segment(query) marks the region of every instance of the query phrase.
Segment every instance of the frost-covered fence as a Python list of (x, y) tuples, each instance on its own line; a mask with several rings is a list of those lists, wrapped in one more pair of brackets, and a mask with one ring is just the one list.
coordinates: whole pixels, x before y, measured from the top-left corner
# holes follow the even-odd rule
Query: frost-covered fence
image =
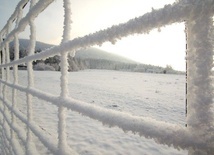
[[(31, 0), (30, 11), (22, 18), (22, 9), (29, 0), (21, 0), (17, 6), (15, 11), (9, 19), (7, 23), (0, 33), (0, 49), (2, 53), (1, 62), (2, 79), (0, 81), (1, 94), (0, 115), (1, 130), (0, 135), (1, 144), (0, 145), (2, 154), (39, 154), (35, 146), (35, 142), (32, 136), (36, 136), (43, 145), (53, 154), (76, 154), (71, 148), (67, 146), (66, 135), (66, 113), (65, 108), (77, 112), (111, 126), (116, 126), (125, 131), (131, 131), (147, 138), (151, 138), (159, 143), (168, 145), (178, 149), (188, 149), (190, 155), (212, 155), (214, 152), (214, 135), (213, 112), (211, 109), (213, 105), (213, 87), (211, 77), (213, 62), (213, 24), (214, 0), (182, 0), (178, 1), (172, 5), (166, 5), (163, 9), (155, 10), (140, 17), (132, 19), (125, 23), (82, 37), (70, 40), (69, 36), (70, 32), (71, 15), (70, 0), (64, 0), (64, 11), (65, 9), (63, 39), (60, 45), (51, 48), (35, 54), (34, 52), (36, 37), (34, 19), (54, 0), (41, 0), (37, 1)], [(102, 43), (109, 41), (114, 43), (119, 39), (136, 33), (140, 34), (147, 33), (153, 29), (157, 28), (177, 22), (183, 22), (186, 21), (187, 31), (187, 41), (188, 47), (187, 51), (188, 75), (188, 92), (187, 96), (188, 100), (188, 106), (187, 127), (181, 126), (159, 121), (149, 118), (135, 116), (125, 113), (102, 108), (82, 101), (76, 100), (69, 96), (67, 85), (67, 72), (68, 68), (67, 57), (68, 54), (77, 50), (95, 45), (102, 45)], [(32, 61), (43, 59), (59, 54), (61, 58), (61, 92), (58, 97), (34, 88), (34, 79), (32, 65)], [(32, 96), (48, 102), (58, 107), (58, 140), (57, 144), (47, 138), (47, 136), (34, 120), (32, 110)], [(29, 25), (30, 27), (30, 43), (28, 56), (19, 59), (19, 42), (18, 35)], [(18, 83), (17, 65), (27, 63), (28, 83), (27, 87), (23, 86)], [(26, 93), (27, 117), (20, 113), (16, 105), (17, 99), (17, 90)], [(10, 63), (9, 43), (14, 40), (15, 44), (15, 57)], [(12, 102), (9, 101), (8, 91), (12, 91)], [(16, 23), (15, 29), (11, 30), (11, 25), (15, 19)], [(18, 121), (22, 122), (27, 126), (24, 128), (19, 126)], [(11, 76), (10, 68), (13, 68)]]

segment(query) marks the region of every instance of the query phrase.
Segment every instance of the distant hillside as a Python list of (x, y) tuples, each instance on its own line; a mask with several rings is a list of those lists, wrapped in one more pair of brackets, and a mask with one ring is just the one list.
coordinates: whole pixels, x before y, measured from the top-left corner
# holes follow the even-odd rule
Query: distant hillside
[[(31, 42), (27, 39), (19, 39), (19, 43), (20, 51), (25, 50), (27, 50), (28, 47), (30, 43)], [(37, 41), (36, 44), (35, 50), (43, 50), (51, 47), (55, 45), (48, 44), (41, 42)], [(10, 45), (10, 47), (14, 47), (14, 42), (11, 42)]]
[[(107, 52), (106, 51), (91, 47), (92, 48), (89, 48), (77, 51), (75, 55), (75, 58), (84, 59), (97, 59), (106, 60), (122, 62), (127, 63), (136, 63), (135, 61), (128, 59), (118, 55)], [(48, 44), (41, 42), (37, 41), (36, 44), (35, 50), (37, 51), (46, 49), (56, 45)], [(20, 51), (27, 50), (28, 47), (30, 42), (28, 39), (19, 39), (19, 41)], [(14, 46), (14, 42), (11, 42), (10, 45), (11, 48), (15, 47)]]
[(134, 61), (121, 56), (107, 52), (106, 51), (91, 47), (92, 48), (89, 48), (77, 51), (75, 55), (76, 58), (87, 59), (92, 59), (109, 60), (119, 62), (128, 63), (132, 63), (136, 64), (136, 62)]
[[(84, 49), (77, 51), (75, 57), (68, 56), (68, 60), (69, 66), (69, 71), (76, 71), (86, 69), (100, 69), (115, 70), (119, 70), (137, 72), (163, 73), (179, 73), (181, 72), (175, 71), (171, 68), (169, 66), (165, 68), (157, 66), (142, 64), (140, 64), (130, 59), (107, 52), (106, 51), (91, 47), (91, 48)], [(60, 69), (59, 63), (60, 61), (60, 57), (56, 55), (56, 56), (49, 58), (45, 60), (39, 60), (35, 61), (33, 65), (35, 70), (52, 70), (59, 71)], [(30, 41), (26, 39), (19, 39), (20, 47), (20, 54), (19, 52), (20, 57), (25, 57), (27, 54), (27, 52)], [(49, 48), (56, 45), (53, 45), (40, 42), (37, 41), (35, 51), (38, 52), (42, 52), (42, 50)], [(10, 54), (11, 62), (14, 58), (14, 44), (12, 41), (10, 44)]]

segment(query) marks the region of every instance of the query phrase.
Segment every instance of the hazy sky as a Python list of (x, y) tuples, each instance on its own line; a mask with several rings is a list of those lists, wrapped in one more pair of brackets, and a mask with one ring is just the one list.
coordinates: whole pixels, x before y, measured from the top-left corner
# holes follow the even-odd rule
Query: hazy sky
[[(127, 37), (117, 42), (114, 46), (110, 43), (106, 43), (102, 46), (98, 48), (127, 57), (146, 64), (158, 65), (164, 67), (167, 65), (171, 65), (174, 69), (181, 70), (185, 70), (185, 42), (184, 23), (177, 24), (179, 23), (161, 28), (159, 33), (156, 28), (147, 35), (136, 35)], [(78, 0), (80, 1), (71, 0), (72, 16), (72, 28), (71, 35), (72, 39), (76, 37), (83, 36), (117, 24), (127, 22), (129, 19), (140, 16), (152, 10), (152, 8), (161, 8), (166, 4), (171, 4), (176, 0)], [(63, 14), (64, 16), (62, 0), (55, 0), (48, 8), (38, 16), (36, 20), (37, 32), (37, 40), (47, 43), (58, 44), (61, 42), (63, 29)], [(0, 30), (5, 25), (7, 20), (13, 12), (19, 0), (0, 0), (0, 13), (1, 17), (0, 24)], [(28, 29), (19, 35), (20, 38), (29, 38)], [(27, 5), (24, 11), (24, 15), (28, 11), (29, 7)]]

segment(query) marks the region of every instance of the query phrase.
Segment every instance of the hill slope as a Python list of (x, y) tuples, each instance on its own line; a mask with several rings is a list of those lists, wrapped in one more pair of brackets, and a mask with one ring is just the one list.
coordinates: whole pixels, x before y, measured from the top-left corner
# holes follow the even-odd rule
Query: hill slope
[[(19, 39), (19, 45), (20, 51), (25, 50), (27, 50), (30, 43), (30, 40), (26, 39)], [(36, 51), (39, 50), (43, 50), (51, 47), (55, 45), (47, 44), (42, 42), (36, 41), (36, 45), (35, 49)], [(10, 48), (13, 48), (14, 46), (14, 42), (11, 42), (10, 44)]]
[(76, 58), (87, 59), (94, 59), (107, 60), (119, 62), (128, 63), (135, 63), (136, 65), (136, 62), (134, 61), (121, 56), (107, 52), (103, 50), (102, 50), (92, 47), (90, 48), (89, 48), (77, 51), (75, 55)]
[[(116, 61), (126, 63), (136, 63), (135, 61), (131, 60), (128, 59), (118, 55), (107, 52), (103, 50), (98, 49), (93, 47), (90, 48), (84, 49), (83, 49), (76, 52), (75, 57), (75, 58), (82, 59), (96, 59), (105, 60)], [(56, 45), (48, 44), (41, 42), (37, 41), (36, 44), (35, 50), (37, 51), (41, 51), (45, 49), (49, 48)], [(19, 39), (20, 52), (21, 51), (27, 50), (30, 42), (28, 39)], [(10, 48), (13, 48), (14, 46), (14, 42), (11, 42), (10, 44)]]

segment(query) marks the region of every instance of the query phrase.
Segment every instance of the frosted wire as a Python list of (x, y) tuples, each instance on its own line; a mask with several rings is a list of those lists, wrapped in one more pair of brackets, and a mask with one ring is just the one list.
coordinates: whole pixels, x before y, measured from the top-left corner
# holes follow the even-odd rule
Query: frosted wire
[[(7, 123), (5, 123), (4, 129), (8, 131), (5, 131), (5, 133), (7, 140), (9, 144), (9, 150), (10, 154), (13, 154), (13, 149), (16, 149), (12, 147), (11, 132), (11, 130), (7, 128), (7, 126), (8, 128)], [(6, 63), (10, 63), (10, 58), (9, 47), (9, 43), (6, 43), (5, 47), (6, 57), (5, 56), (6, 60), (5, 59)], [(9, 82), (10, 82), (10, 70), (9, 66), (7, 67), (6, 68), (6, 81)], [(12, 24), (10, 21), (9, 24), (7, 28), (7, 36), (10, 33)], [(5, 99), (9, 98), (8, 97), (8, 94), (9, 90), (7, 86), (5, 86)], [(4, 112), (7, 112), (8, 109), (5, 106), (4, 108)]]
[[(8, 34), (8, 30), (12, 21), (18, 16), (17, 9), (27, 1), (21, 1), (18, 5), (14, 13), (8, 21), (6, 25), (0, 33), (1, 37), (6, 36), (5, 41), (0, 41), (0, 48), (3, 53), (3, 60), (1, 68), (6, 67), (6, 75), (3, 68), (2, 78), (1, 82), (3, 86), (2, 95), (0, 98), (4, 104), (1, 109), (1, 112), (4, 116), (1, 123), (3, 129), (1, 136), (4, 142), (4, 147), (3, 152), (9, 154), (16, 151), (16, 149), (11, 150), (10, 143), (12, 144), (8, 130), (8, 126), (13, 129), (14, 125), (4, 117), (7, 117), (7, 108), (11, 111), (26, 125), (53, 154), (68, 154), (68, 149), (65, 134), (65, 130), (66, 126), (64, 109), (65, 107), (74, 111), (77, 111), (91, 118), (96, 119), (110, 126), (116, 126), (126, 131), (131, 131), (139, 134), (145, 137), (154, 139), (158, 142), (163, 144), (172, 145), (176, 148), (189, 149), (189, 155), (208, 154), (214, 152), (214, 149), (212, 145), (214, 137), (213, 132), (213, 114), (210, 109), (213, 105), (212, 101), (213, 93), (213, 88), (211, 82), (211, 71), (213, 64), (212, 57), (213, 59), (213, 39), (213, 27), (211, 18), (214, 11), (214, 4), (212, 0), (196, 1), (198, 0), (181, 0), (171, 5), (166, 5), (163, 9), (155, 10), (140, 17), (131, 20), (126, 23), (117, 25), (107, 29), (96, 32), (80, 38), (69, 40), (70, 28), (71, 19), (70, 16), (70, 2), (65, 0), (64, 3), (65, 15), (63, 37), (62, 43), (58, 46), (53, 47), (38, 54), (32, 55), (10, 62), (8, 54), (8, 43), (13, 40), (16, 35), (23, 31), (29, 23), (33, 21), (53, 0), (40, 0), (36, 5), (32, 7), (25, 17), (21, 19), (18, 25), (15, 29)], [(126, 36), (138, 33), (149, 33), (152, 29), (156, 28), (177, 22), (182, 22), (187, 20), (188, 38), (188, 53), (187, 60), (189, 65), (188, 70), (188, 109), (192, 109), (188, 111), (188, 127), (186, 128), (162, 122), (149, 118), (132, 116), (125, 113), (109, 110), (70, 98), (67, 86), (67, 71), (68, 67), (67, 60), (67, 55), (69, 51), (74, 51), (95, 45), (101, 45), (105, 42), (109, 41), (114, 44), (119, 39)], [(7, 99), (6, 88), (11, 87), (27, 93), (31, 95), (50, 102), (59, 107), (59, 126), (58, 130), (59, 134), (59, 140), (58, 147), (50, 141), (46, 140), (44, 135), (33, 121), (28, 121), (30, 115), (26, 118), (10, 105)], [(29, 80), (29, 84), (27, 88), (10, 82), (9, 77), (9, 67), (23, 63), (29, 63), (35, 60), (48, 58), (57, 54), (61, 54), (61, 92), (60, 96), (53, 96), (47, 93), (37, 90), (33, 86), (33, 81), (32, 76), (28, 76)], [(33, 36), (30, 41), (36, 41)]]
[[(12, 41), (14, 39), (14, 35), (17, 34), (18, 34), (24, 31), (26, 27), (27, 26), (29, 25), (29, 21), (32, 20), (33, 20), (46, 8), (55, 0), (39, 0), (36, 4), (27, 14), (24, 18), (22, 18), (20, 22), (18, 27), (11, 31), (10, 34), (9, 33), (7, 37), (6, 37), (4, 42), (0, 44), (0, 48), (1, 47), (7, 43), (8, 42)], [(4, 28), (0, 33), (2, 35), (6, 34), (5, 33)], [(26, 0), (24, 0), (25, 3)], [(10, 21), (9, 19), (8, 23)], [(8, 25), (9, 24), (5, 25), (8, 26)]]
[[(50, 102), (57, 106), (63, 103), (63, 106), (71, 110), (79, 112), (91, 118), (96, 119), (100, 121), (104, 124), (107, 124), (111, 126), (117, 126), (125, 131), (132, 131), (133, 133), (137, 133), (142, 136), (149, 138), (153, 138), (160, 142), (169, 146), (173, 146), (178, 149), (180, 148), (187, 149), (194, 147), (203, 148), (207, 148), (202, 141), (192, 141), (194, 137), (191, 132), (189, 134), (185, 127), (168, 123), (145, 117), (132, 116), (126, 113), (107, 109), (103, 108), (84, 102), (72, 99), (73, 98), (67, 99), (63, 99), (35, 89), (36, 88), (30, 89), (16, 85), (15, 88), (21, 91), (30, 93), (34, 96), (46, 101)], [(1, 81), (9, 86), (14, 86), (11, 84), (9, 84), (3, 81)], [(178, 137), (172, 135), (179, 135), (180, 138), (176, 138)], [(111, 118), (118, 118), (116, 119), (109, 119)], [(131, 122), (134, 124), (130, 125), (130, 123)]]
[[(20, 154), (20, 155), (25, 153), (23, 152), (22, 147), (18, 141), (18, 139), (16, 138), (14, 138), (9, 140), (13, 140), (11, 142), (11, 145), (13, 149), (15, 154)], [(5, 119), (5, 120), (9, 126), (11, 128), (9, 129), (16, 130), (15, 132), (18, 133), (18, 136), (22, 141), (24, 144), (25, 142), (23, 139), (23, 137), (20, 137), (20, 133), (17, 131), (17, 127), (15, 127), (13, 126), (12, 128), (12, 122), (9, 121), (9, 116), (6, 111), (6, 113), (3, 113), (3, 111), (0, 107), (0, 111), (2, 112)]]
[[(34, 21), (33, 19), (29, 19), (30, 33), (30, 42), (28, 52), (29, 50), (28, 56), (33, 55), (35, 50), (36, 34), (36, 30), (35, 26)], [(38, 154), (37, 150), (36, 152), (35, 144), (33, 142), (31, 130), (29, 126), (30, 125), (28, 125), (27, 128), (27, 137), (26, 150), (26, 154)], [(27, 94), (27, 113), (28, 123), (29, 124), (34, 120), (33, 119), (32, 100), (32, 95), (28, 93)], [(34, 87), (34, 79), (33, 70), (32, 61), (28, 62), (27, 61), (27, 65), (28, 81), (28, 87)], [(36, 0), (31, 0), (30, 3), (30, 11), (36, 3)]]
[[(66, 130), (66, 111), (65, 107), (61, 104), (60, 103), (58, 110), (58, 119), (59, 117), (58, 126), (58, 142), (59, 154), (69, 154), (69, 152), (72, 154), (78, 154), (72, 150), (69, 150), (68, 145), (67, 147)], [(61, 82), (60, 84), (61, 88), (61, 92), (60, 97), (62, 98), (66, 98), (69, 96), (68, 85), (68, 51), (66, 52), (60, 52), (60, 58), (61, 76), (60, 80)], [(71, 10), (70, 5), (71, 7), (70, 0), (63, 0), (64, 14), (64, 24), (63, 31), (62, 42), (60, 43), (63, 43), (69, 40), (70, 40), (71, 22)]]
[[(188, 113), (187, 118), (188, 130), (193, 133), (195, 137), (194, 140), (206, 141), (207, 144), (211, 145), (213, 141), (214, 133), (214, 120), (213, 111), (210, 109), (213, 105), (213, 86), (211, 76), (212, 76), (213, 60), (213, 43), (211, 39), (213, 34), (212, 29), (213, 31), (213, 23), (212, 14), (209, 12), (202, 12), (199, 16), (195, 16), (198, 18), (193, 17), (187, 22), (188, 30), (188, 54), (187, 59), (188, 65), (188, 76), (189, 74), (188, 81)], [(192, 150), (191, 154), (195, 155), (200, 154), (213, 154), (214, 150), (212, 146), (212, 149), (196, 150)], [(201, 10), (197, 10), (195, 14), (200, 13)], [(191, 39), (194, 37), (196, 39)]]
[[(21, 139), (20, 134), (21, 133), (14, 129), (16, 129), (18, 128), (13, 126), (17, 126), (16, 123), (16, 117), (15, 117), (13, 112), (11, 110), (11, 123), (10, 125), (8, 119), (7, 122), (10, 126), (11, 132), (11, 138), (13, 145), (19, 145), (19, 149), (14, 151), (15, 154), (23, 154), (23, 152), (22, 148), (19, 143), (18, 143), (16, 138), (14, 134), (14, 130), (15, 130), (15, 133), (20, 133), (16, 135)], [(18, 36), (19, 35), (15, 34), (14, 39), (14, 60), (18, 60), (19, 58), (19, 43)], [(18, 69), (17, 65), (14, 65), (13, 68), (13, 83), (14, 85), (18, 84)], [(17, 95), (17, 91), (14, 87), (12, 90), (12, 108), (15, 109), (16, 107), (17, 102), (16, 101)], [(16, 27), (17, 27), (21, 18), (23, 13), (21, 8), (20, 7), (17, 14)], [(6, 117), (5, 115), (4, 117)], [(24, 144), (24, 141), (23, 142)]]
[[(39, 126), (33, 122), (28, 123), (28, 121), (22, 113), (19, 113), (21, 112), (17, 110), (13, 110), (13, 111), (17, 118), (21, 120), (24, 124), (28, 124), (29, 127), (34, 134), (34, 135), (38, 137), (40, 141), (44, 144), (45, 148), (46, 146), (48, 150), (49, 149), (51, 153), (56, 154), (57, 154), (58, 150), (56, 146), (56, 144), (54, 144), (51, 137), (46, 137), (48, 136), (44, 134), (41, 128), (39, 128)], [(4, 99), (0, 97), (1, 100), (4, 101), (4, 102), (8, 109), (12, 110), (12, 107), (10, 106), (8, 101), (6, 100), (2, 100)]]

